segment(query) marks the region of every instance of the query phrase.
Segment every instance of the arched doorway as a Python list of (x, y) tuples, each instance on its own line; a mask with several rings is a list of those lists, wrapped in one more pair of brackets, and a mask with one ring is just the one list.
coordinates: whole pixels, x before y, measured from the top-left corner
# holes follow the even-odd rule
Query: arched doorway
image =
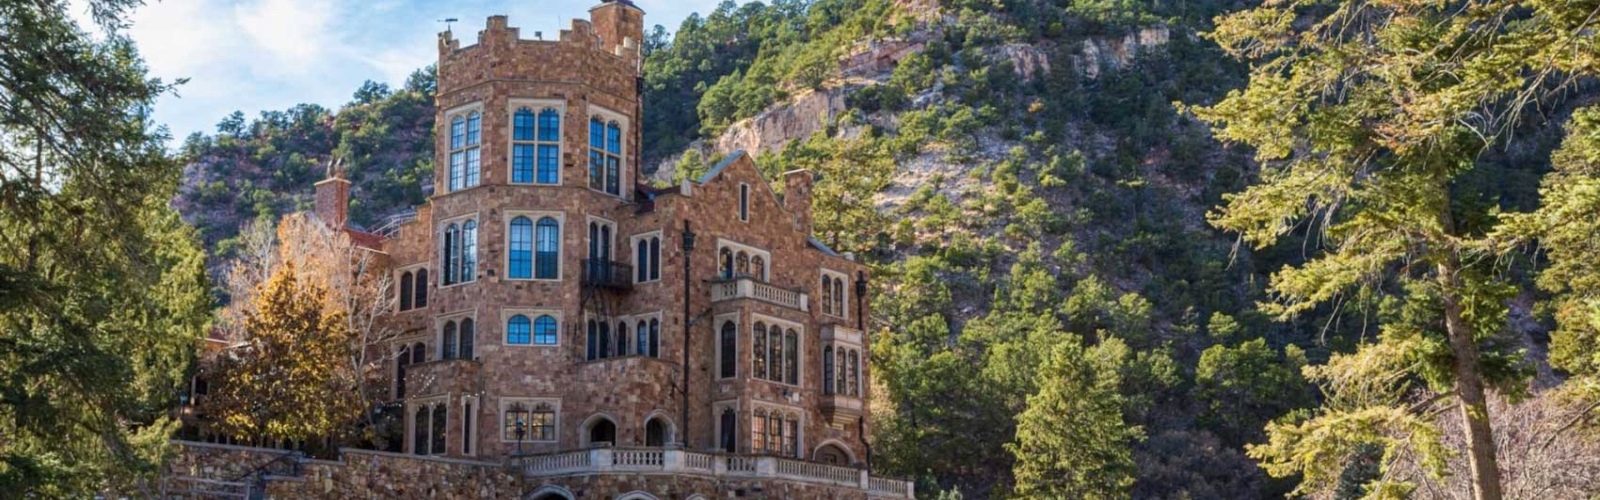
[(813, 460), (822, 463), (836, 465), (849, 465), (854, 462), (850, 455), (846, 450), (834, 443), (827, 443), (817, 448), (813, 453)]
[(597, 417), (591, 421), (587, 428), (587, 444), (590, 446), (607, 446), (616, 444), (616, 425), (609, 418), (603, 417)]
[(537, 489), (526, 498), (529, 500), (574, 500), (575, 498), (573, 494), (563, 487), (552, 485), (546, 485)]

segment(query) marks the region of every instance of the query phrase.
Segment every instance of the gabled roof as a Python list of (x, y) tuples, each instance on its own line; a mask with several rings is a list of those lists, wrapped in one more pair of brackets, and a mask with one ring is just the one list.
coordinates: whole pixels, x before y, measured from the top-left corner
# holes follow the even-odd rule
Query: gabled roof
[(746, 156), (746, 152), (742, 150), (736, 150), (700, 177), (697, 181), (698, 184), (704, 184), (715, 178), (718, 175), (728, 166), (741, 157)]
[(808, 236), (808, 242), (814, 247), (828, 255), (836, 257), (843, 257), (814, 236)]

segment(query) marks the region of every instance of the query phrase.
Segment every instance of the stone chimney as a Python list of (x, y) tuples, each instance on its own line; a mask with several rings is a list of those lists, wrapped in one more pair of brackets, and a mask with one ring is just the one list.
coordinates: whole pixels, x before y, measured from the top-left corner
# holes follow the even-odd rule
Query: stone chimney
[(644, 12), (629, 0), (603, 0), (601, 4), (590, 9), (590, 16), (594, 33), (600, 37), (602, 46), (606, 52), (618, 53), (619, 46), (623, 49), (621, 53), (638, 55), (644, 36)]
[(341, 171), (335, 169), (330, 173), (330, 177), (315, 184), (315, 213), (318, 219), (332, 227), (338, 229), (345, 229), (348, 218), (349, 188), (351, 183), (343, 178)]
[(785, 209), (794, 215), (803, 232), (808, 235), (812, 234), (813, 226), (812, 193), (814, 180), (814, 176), (809, 170), (794, 170), (784, 174), (786, 184), (783, 202)]

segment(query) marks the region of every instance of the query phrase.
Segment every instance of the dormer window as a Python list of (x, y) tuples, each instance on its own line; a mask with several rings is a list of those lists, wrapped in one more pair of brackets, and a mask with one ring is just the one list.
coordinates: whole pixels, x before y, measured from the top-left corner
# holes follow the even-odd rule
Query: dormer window
[(616, 120), (607, 120), (596, 114), (590, 119), (589, 172), (589, 188), (613, 195), (621, 196), (622, 158), (622, 125)]
[(545, 107), (538, 110), (528, 107), (519, 107), (513, 115), (511, 183), (546, 184), (559, 184), (560, 112), (552, 107)]
[(482, 113), (474, 111), (463, 115), (456, 115), (450, 122), (450, 135), (447, 191), (451, 192), (475, 186), (480, 182), (481, 151), (480, 150)]

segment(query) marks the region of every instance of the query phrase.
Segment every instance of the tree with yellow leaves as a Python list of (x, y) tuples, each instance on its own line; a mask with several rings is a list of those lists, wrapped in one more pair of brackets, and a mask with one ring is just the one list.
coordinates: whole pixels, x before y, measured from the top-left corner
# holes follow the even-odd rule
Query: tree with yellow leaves
[(346, 362), (355, 346), (344, 312), (327, 307), (328, 290), (307, 278), (301, 269), (290, 261), (278, 268), (258, 290), (251, 309), (244, 316), (242, 344), (218, 357), (213, 368), (217, 378), (212, 392), (203, 404), (204, 413), (212, 419), (214, 429), (230, 435), (289, 440), (300, 440), (318, 437), (335, 437), (360, 417), (363, 407), (358, 398), (336, 397), (356, 391), (357, 380)]

